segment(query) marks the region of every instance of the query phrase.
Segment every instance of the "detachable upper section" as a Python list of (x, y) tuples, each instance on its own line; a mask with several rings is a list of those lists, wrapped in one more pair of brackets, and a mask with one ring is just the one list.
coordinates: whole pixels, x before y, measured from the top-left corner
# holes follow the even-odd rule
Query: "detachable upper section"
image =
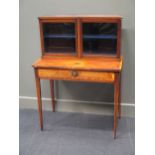
[(121, 36), (121, 17), (119, 16), (54, 16), (52, 17), (39, 17), (40, 31), (41, 44), (42, 54), (43, 58), (45, 56), (53, 57), (51, 56), (68, 56), (81, 58), (82, 57), (115, 57), (120, 58)]

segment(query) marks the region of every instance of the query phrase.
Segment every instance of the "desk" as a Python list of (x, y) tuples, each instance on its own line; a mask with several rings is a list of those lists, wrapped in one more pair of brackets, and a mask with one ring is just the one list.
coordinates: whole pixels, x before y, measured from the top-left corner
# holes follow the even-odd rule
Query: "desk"
[(121, 117), (120, 93), (120, 75), (122, 67), (122, 58), (110, 58), (96, 57), (98, 58), (84, 57), (79, 58), (77, 57), (64, 57), (58, 56), (48, 57), (44, 56), (38, 60), (32, 65), (34, 68), (36, 84), (36, 88), (38, 103), (39, 121), (41, 130), (43, 130), (43, 120), (42, 109), (41, 90), (40, 80), (45, 79), (50, 80), (51, 95), (52, 99), (52, 103), (53, 111), (55, 111), (54, 92), (54, 80), (61, 80), (78, 81), (93, 82), (106, 83), (110, 83), (114, 84), (114, 115), (113, 134), (115, 139), (116, 137), (117, 119)]

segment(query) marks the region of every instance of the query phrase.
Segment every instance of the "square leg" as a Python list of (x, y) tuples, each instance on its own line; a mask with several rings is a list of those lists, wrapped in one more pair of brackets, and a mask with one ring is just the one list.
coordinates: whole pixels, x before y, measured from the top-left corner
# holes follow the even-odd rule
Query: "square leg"
[(119, 73), (119, 78), (118, 76), (119, 80), (118, 78), (119, 82), (119, 84), (118, 85), (119, 87), (118, 90), (119, 88), (118, 92), (119, 90), (118, 95), (118, 108), (119, 114), (118, 118), (121, 119), (121, 73)]
[(50, 85), (51, 95), (52, 105), (52, 109), (54, 113), (55, 111), (55, 105), (54, 92), (54, 80), (50, 80)]
[(117, 122), (119, 107), (119, 90), (120, 92), (119, 85), (119, 73), (115, 73), (114, 89), (114, 125), (113, 129), (114, 139), (116, 138), (116, 132), (117, 126)]
[(41, 89), (40, 80), (37, 73), (37, 69), (34, 70), (35, 73), (36, 87), (37, 99), (38, 103), (38, 107), (39, 119), (40, 129), (43, 130), (43, 121), (42, 106), (41, 93)]

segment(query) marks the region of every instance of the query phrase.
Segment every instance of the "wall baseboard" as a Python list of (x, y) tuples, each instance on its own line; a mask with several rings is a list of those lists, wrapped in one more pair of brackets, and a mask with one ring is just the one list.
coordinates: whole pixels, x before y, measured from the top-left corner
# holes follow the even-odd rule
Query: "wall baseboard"
[[(92, 101), (75, 100), (65, 99), (55, 99), (56, 103), (56, 111), (61, 112), (69, 112), (86, 113), (90, 114), (107, 115), (113, 115), (113, 103), (111, 102)], [(19, 96), (19, 107), (22, 109), (37, 109), (37, 98), (35, 97), (23, 96)], [(130, 117), (134, 117), (135, 113), (135, 105), (133, 104), (125, 103), (121, 103), (122, 109), (122, 116)], [(43, 110), (52, 111), (51, 100), (50, 98), (42, 98), (43, 106)]]

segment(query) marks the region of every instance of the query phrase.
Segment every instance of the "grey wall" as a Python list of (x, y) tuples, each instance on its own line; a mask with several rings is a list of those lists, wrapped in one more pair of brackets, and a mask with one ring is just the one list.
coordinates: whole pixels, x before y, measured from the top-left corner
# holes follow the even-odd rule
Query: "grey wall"
[[(126, 103), (130, 103), (134, 104), (135, 100), (135, 78), (134, 80), (135, 74), (135, 37), (134, 39), (135, 32), (134, 28), (135, 24), (134, 19), (135, 8), (134, 4), (134, 0), (75, 0), (77, 1), (71, 0), (20, 0), (20, 69), (19, 67), (20, 75), (20, 96), (36, 96), (35, 92), (35, 88), (34, 73), (31, 65), (36, 59), (40, 57), (41, 53), (39, 33), (39, 27), (37, 17), (40, 16), (63, 15), (92, 15), (96, 14), (109, 15), (119, 15), (123, 17), (122, 34), (122, 54), (124, 58), (124, 62), (122, 76), (122, 102)], [(105, 84), (84, 83), (78, 82), (79, 83), (71, 82), (64, 82), (56, 82), (56, 90), (57, 98), (64, 99), (86, 100), (105, 101), (113, 101), (113, 86)], [(49, 81), (42, 81), (42, 91), (44, 97), (50, 97), (49, 85)]]

